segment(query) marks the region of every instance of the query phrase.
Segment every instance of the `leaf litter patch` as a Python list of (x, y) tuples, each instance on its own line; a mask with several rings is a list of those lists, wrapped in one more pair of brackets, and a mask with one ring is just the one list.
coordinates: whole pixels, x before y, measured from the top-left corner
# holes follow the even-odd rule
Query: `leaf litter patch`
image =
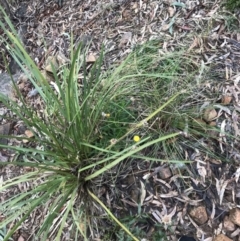
[[(156, 163), (143, 162), (131, 163), (123, 173), (118, 176), (115, 187), (108, 185), (99, 187), (99, 197), (105, 201), (112, 209), (117, 217), (122, 218), (129, 216), (138, 217), (134, 225), (142, 230), (149, 238), (156, 232), (163, 229), (169, 240), (176, 240), (176, 236), (171, 236), (174, 230), (178, 236), (183, 234), (194, 237), (198, 240), (210, 240), (214, 236), (221, 234), (214, 239), (237, 240), (239, 233), (238, 229), (239, 223), (239, 210), (236, 206), (240, 199), (239, 172), (239, 143), (238, 139), (239, 131), (239, 51), (239, 36), (226, 33), (223, 27), (225, 22), (220, 20), (218, 27), (213, 29), (214, 34), (207, 38), (199, 38), (199, 42), (190, 50), (203, 55), (203, 58), (199, 57), (198, 64), (202, 64), (206, 81), (204, 90), (211, 96), (218, 96), (205, 105), (211, 107), (210, 111), (205, 111), (204, 123), (215, 125), (220, 128), (220, 132), (212, 133), (213, 139), (207, 140), (199, 140), (212, 149), (219, 147), (213, 151), (223, 154), (227, 163), (205, 155), (195, 148), (194, 150), (186, 150), (187, 159), (191, 159), (191, 164), (181, 167), (164, 164), (163, 166)], [(170, 39), (162, 45), (162, 49), (170, 51), (176, 48), (176, 42), (170, 34), (178, 29), (179, 39), (188, 32), (201, 10), (206, 9), (210, 11), (204, 16), (214, 16), (214, 6), (207, 6), (191, 7), (186, 4), (187, 8), (173, 5), (167, 10), (170, 17), (177, 13), (175, 20), (182, 19), (181, 16), (188, 16), (188, 26), (178, 22), (173, 24), (173, 20), (167, 19), (168, 27), (162, 27), (160, 32), (154, 32), (155, 25), (162, 24), (154, 19), (160, 6), (155, 6), (157, 10), (152, 15), (153, 26), (152, 36), (160, 35)], [(114, 7), (114, 15), (110, 8), (101, 10), (82, 26), (84, 32), (92, 31), (94, 24), (105, 23), (111, 18), (117, 20), (109, 23), (114, 31), (113, 22), (119, 27), (119, 21), (124, 26), (131, 25), (130, 13), (125, 3), (118, 9), (123, 10), (121, 19), (121, 11), (117, 12)], [(113, 60), (123, 57), (129, 50), (128, 46), (132, 43), (144, 40), (143, 34), (150, 36), (145, 29), (138, 28), (143, 31), (142, 37), (138, 38), (136, 33), (130, 38), (130, 34), (116, 34), (107, 39), (112, 53), (119, 53), (111, 55)], [(150, 11), (152, 6), (148, 5), (149, 9), (132, 2), (130, 6), (130, 11), (139, 12), (142, 18), (145, 11)], [(44, 12), (39, 17), (40, 21), (54, 16), (53, 10), (51, 14)], [(94, 11), (94, 7), (84, 4), (84, 10), (88, 19), (87, 11)], [(45, 61), (43, 55), (39, 55), (32, 51), (39, 59)], [(125, 52), (116, 47), (118, 42), (120, 47), (126, 46)], [(95, 51), (99, 50), (99, 46), (95, 44)], [(137, 21), (137, 12), (133, 20)], [(98, 40), (95, 30), (95, 41)], [(38, 43), (33, 41), (32, 46)], [(38, 97), (33, 97), (34, 102)], [(4, 177), (7, 172), (2, 172)], [(32, 34), (30, 28), (28, 34)], [(67, 49), (62, 47), (63, 52)], [(201, 30), (201, 23), (198, 29)], [(71, 16), (71, 10), (68, 15)], [(32, 215), (36, 217), (37, 213)]]

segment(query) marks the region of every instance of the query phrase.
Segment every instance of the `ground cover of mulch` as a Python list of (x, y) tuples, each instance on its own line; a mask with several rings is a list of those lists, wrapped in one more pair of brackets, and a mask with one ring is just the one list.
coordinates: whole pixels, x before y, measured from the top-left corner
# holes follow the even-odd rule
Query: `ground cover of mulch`
[[(180, 236), (185, 235), (193, 237), (197, 240), (207, 241), (214, 240), (218, 234), (222, 234), (219, 240), (240, 241), (240, 185), (239, 181), (240, 171), (240, 145), (237, 139), (239, 135), (240, 89), (240, 33), (238, 33), (240, 15), (237, 11), (234, 16), (222, 8), (221, 1), (185, 1), (177, 2), (169, 0), (163, 1), (109, 1), (65, 0), (63, 1), (19, 1), (11, 6), (11, 10), (14, 14), (13, 21), (26, 48), (41, 69), (46, 70), (48, 58), (55, 58), (59, 65), (63, 59), (68, 59), (71, 33), (73, 33), (75, 46), (80, 42), (86, 43), (92, 41), (90, 52), (88, 57), (94, 59), (99, 53), (103, 43), (107, 52), (104, 61), (104, 65), (106, 69), (121, 62), (131, 51), (135, 46), (151, 39), (157, 39), (161, 42), (160, 50), (166, 53), (187, 47), (189, 53), (196, 55), (196, 63), (203, 66), (209, 71), (203, 74), (206, 81), (204, 87), (209, 95), (214, 94), (218, 98), (206, 99), (216, 106), (217, 115), (214, 121), (221, 131), (216, 137), (218, 149), (216, 151), (225, 156), (226, 162), (211, 158), (196, 150), (190, 153), (186, 151), (188, 157), (193, 163), (180, 170), (168, 164), (154, 165), (149, 169), (148, 163), (133, 163), (129, 171), (119, 175), (114, 186), (109, 185), (99, 186), (99, 196), (119, 219), (128, 216), (136, 217), (135, 225), (144, 231), (149, 240), (158, 229), (165, 230), (169, 240), (177, 240)], [(38, 226), (44, 212), (36, 212), (31, 214), (32, 220), (19, 231), (14, 238), (18, 240), (33, 240), (35, 230)], [(24, 134), (26, 130), (19, 123), (5, 123), (2, 117), (0, 128), (0, 134)], [(10, 166), (1, 169), (1, 175), (4, 180), (20, 174), (26, 170)], [(0, 156), (1, 161), (10, 161), (14, 158), (14, 154), (1, 149)], [(22, 81), (22, 89), (27, 97), (32, 90), (30, 83)], [(24, 187), (17, 187), (5, 194), (4, 199), (24, 189)], [(92, 240), (102, 240), (97, 234), (92, 234)], [(1, 112), (7, 114), (8, 110), (1, 106)], [(223, 132), (231, 134), (234, 138), (228, 138)], [(0, 139), (1, 143), (6, 143), (7, 139)], [(4, 72), (3, 61), (0, 66)], [(31, 100), (35, 101), (37, 97), (33, 96)], [(103, 222), (102, 227), (109, 225)], [(139, 216), (139, 202), (141, 211)]]

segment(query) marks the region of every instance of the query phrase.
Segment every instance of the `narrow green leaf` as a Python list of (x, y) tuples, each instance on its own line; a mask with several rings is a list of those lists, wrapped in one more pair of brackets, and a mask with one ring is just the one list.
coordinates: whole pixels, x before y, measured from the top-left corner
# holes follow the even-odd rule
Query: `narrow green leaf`
[(116, 160), (109, 164), (92, 174), (86, 177), (85, 180), (86, 181), (90, 180), (98, 176), (104, 172), (110, 169), (114, 166), (116, 165), (123, 160), (134, 154), (147, 147), (159, 142), (163, 141), (167, 139), (172, 138), (181, 134), (182, 133), (178, 133), (180, 132), (164, 136), (152, 141), (150, 141), (146, 143), (141, 146), (136, 147), (134, 150), (130, 151), (118, 158)]

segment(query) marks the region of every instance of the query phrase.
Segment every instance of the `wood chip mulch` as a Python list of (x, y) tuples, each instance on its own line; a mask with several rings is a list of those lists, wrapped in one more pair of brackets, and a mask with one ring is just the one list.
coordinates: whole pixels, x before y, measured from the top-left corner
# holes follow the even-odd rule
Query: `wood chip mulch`
[[(150, 240), (154, 233), (158, 231), (160, 224), (168, 239), (175, 241), (183, 235), (193, 237), (197, 240), (206, 241), (230, 240), (235, 241), (240, 241), (240, 146), (238, 138), (240, 133), (239, 117), (240, 109), (240, 34), (237, 30), (239, 27), (240, 11), (236, 11), (235, 14), (227, 12), (221, 5), (221, 1), (191, 1), (185, 0), (178, 2), (169, 0), (161, 1), (142, 0), (138, 1), (115, 0), (91, 1), (87, 0), (37, 1), (31, 0), (26, 2), (20, 1), (10, 7), (13, 14), (13, 21), (28, 51), (41, 69), (45, 68), (46, 59), (50, 56), (62, 56), (68, 60), (71, 34), (73, 34), (75, 46), (81, 41), (85, 44), (91, 41), (90, 55), (98, 56), (103, 43), (107, 52), (105, 59), (105, 65), (106, 69), (122, 61), (136, 45), (152, 39), (160, 39), (162, 51), (167, 53), (178, 49), (185, 48), (191, 53), (196, 55), (197, 62), (202, 68), (207, 92), (217, 97), (211, 100), (217, 112), (216, 124), (221, 130), (217, 137), (218, 143), (218, 151), (226, 157), (226, 162), (211, 158), (197, 150), (192, 153), (186, 153), (192, 164), (179, 168), (166, 164), (155, 164), (150, 168), (148, 162), (138, 163), (133, 163), (128, 172), (121, 173), (117, 179), (115, 187), (107, 186), (99, 186), (99, 196), (119, 219), (131, 215), (135, 217), (139, 216), (139, 209), (145, 217), (143, 224), (140, 219), (136, 219), (136, 225), (146, 233), (146, 238)], [(18, 173), (22, 171), (2, 168), (0, 175), (5, 179), (10, 177), (11, 173)], [(10, 131), (10, 124), (6, 123), (1, 118), (0, 134), (4, 134)], [(33, 235), (35, 228), (40, 224), (32, 222), (30, 226), (25, 226), (26, 233)], [(20, 233), (16, 240), (29, 240), (27, 236)], [(3, 149), (0, 153), (0, 161), (7, 160)], [(101, 240), (93, 231), (91, 240)], [(36, 215), (42, 215), (36, 211), (31, 217), (39, 220)], [(232, 139), (226, 136), (225, 132), (232, 135)], [(0, 143), (7, 142), (2, 137)], [(0, 68), (4, 69), (1, 61)]]

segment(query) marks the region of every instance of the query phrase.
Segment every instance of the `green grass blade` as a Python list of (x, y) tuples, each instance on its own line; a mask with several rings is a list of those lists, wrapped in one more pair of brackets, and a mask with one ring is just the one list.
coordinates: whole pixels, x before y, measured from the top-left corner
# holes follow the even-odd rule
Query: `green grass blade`
[(114, 166), (116, 165), (123, 160), (136, 153), (147, 147), (148, 147), (156, 143), (163, 141), (167, 139), (172, 138), (181, 134), (181, 133), (178, 132), (178, 133), (171, 134), (164, 136), (152, 141), (150, 141), (142, 145), (137, 147), (133, 150), (128, 152), (107, 165), (94, 173), (86, 177), (85, 180), (86, 181), (90, 180), (98, 176), (104, 172), (110, 169)]

